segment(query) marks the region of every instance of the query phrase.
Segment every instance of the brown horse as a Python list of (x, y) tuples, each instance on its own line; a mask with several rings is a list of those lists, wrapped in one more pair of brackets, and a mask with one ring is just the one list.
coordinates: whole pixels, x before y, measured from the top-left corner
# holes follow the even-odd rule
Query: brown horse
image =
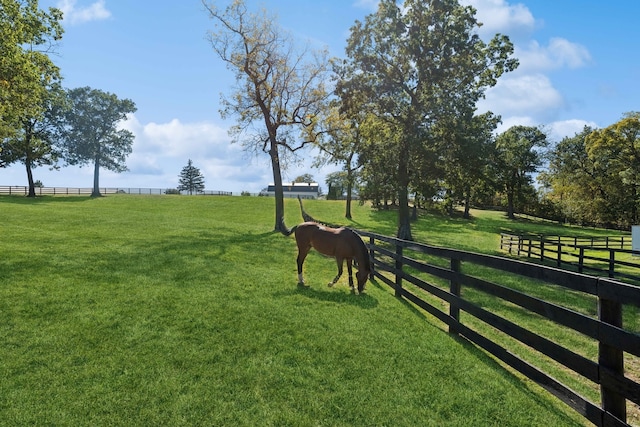
[(358, 284), (358, 292), (362, 294), (366, 282), (371, 272), (371, 265), (367, 248), (358, 234), (349, 228), (330, 228), (314, 222), (305, 222), (294, 227), (285, 234), (289, 235), (294, 232), (298, 248), (297, 266), (299, 284), (304, 286), (304, 281), (302, 271), (304, 260), (312, 247), (322, 254), (336, 258), (338, 273), (328, 286), (332, 287), (339, 279), (343, 272), (343, 264), (346, 259), (349, 276), (349, 285), (355, 292), (352, 274), (352, 262), (356, 261), (358, 269), (356, 276)]

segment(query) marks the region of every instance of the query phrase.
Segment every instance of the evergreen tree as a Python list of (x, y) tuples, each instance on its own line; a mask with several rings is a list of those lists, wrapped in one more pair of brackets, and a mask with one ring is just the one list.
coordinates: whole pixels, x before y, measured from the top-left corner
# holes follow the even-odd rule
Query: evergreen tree
[(183, 191), (188, 191), (191, 196), (195, 192), (202, 192), (204, 189), (204, 177), (201, 173), (199, 169), (194, 166), (190, 158), (187, 165), (181, 170), (180, 176), (178, 190)]

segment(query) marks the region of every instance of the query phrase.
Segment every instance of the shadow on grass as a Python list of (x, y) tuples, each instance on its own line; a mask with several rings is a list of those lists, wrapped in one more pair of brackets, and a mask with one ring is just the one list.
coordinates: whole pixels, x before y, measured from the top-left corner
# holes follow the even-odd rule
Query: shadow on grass
[(378, 306), (378, 300), (365, 292), (362, 294), (346, 293), (330, 289), (325, 284), (324, 289), (315, 288), (308, 286), (303, 286), (297, 285), (296, 287), (286, 291), (274, 293), (275, 297), (284, 297), (296, 295), (302, 296), (306, 298), (313, 299), (319, 301), (330, 302), (338, 304), (346, 304), (366, 309), (372, 309)]
[(47, 203), (66, 203), (73, 202), (71, 203), (83, 202), (96, 199), (87, 195), (54, 196), (44, 195), (45, 196), (28, 197), (21, 195), (0, 195), (0, 203), (14, 204), (27, 205)]

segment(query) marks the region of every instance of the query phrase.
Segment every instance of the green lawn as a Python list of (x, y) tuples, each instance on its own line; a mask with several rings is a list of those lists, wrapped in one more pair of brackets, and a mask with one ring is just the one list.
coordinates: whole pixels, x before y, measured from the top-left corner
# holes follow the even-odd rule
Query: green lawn
[[(273, 232), (273, 199), (253, 197), (113, 196), (95, 199), (83, 197), (0, 197), (2, 232), (0, 267), (0, 425), (46, 425), (65, 426), (124, 425), (341, 426), (368, 425), (533, 426), (582, 425), (583, 419), (534, 384), (511, 373), (475, 347), (451, 337), (427, 317), (399, 299), (382, 283), (369, 283), (365, 296), (351, 295), (345, 276), (332, 290), (325, 285), (335, 274), (335, 262), (312, 252), (305, 263), (305, 276), (310, 288), (297, 287), (295, 240)], [(500, 247), (496, 229), (507, 224), (500, 213), (477, 213), (473, 221), (426, 215), (414, 226), (414, 237), (428, 243), (479, 251)], [(343, 203), (309, 200), (304, 207), (316, 218), (388, 234), (395, 231), (395, 212), (376, 212), (354, 204), (354, 221), (342, 220)], [(286, 200), (287, 226), (302, 221), (296, 200)]]

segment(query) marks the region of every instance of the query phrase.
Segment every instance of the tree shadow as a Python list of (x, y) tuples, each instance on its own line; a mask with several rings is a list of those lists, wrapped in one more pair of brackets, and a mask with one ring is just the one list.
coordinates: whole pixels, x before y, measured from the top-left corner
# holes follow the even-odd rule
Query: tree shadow
[(50, 203), (76, 203), (89, 201), (95, 199), (86, 195), (60, 196), (49, 196), (47, 195), (43, 196), (29, 197), (21, 195), (0, 195), (0, 203), (12, 204), (27, 205)]

